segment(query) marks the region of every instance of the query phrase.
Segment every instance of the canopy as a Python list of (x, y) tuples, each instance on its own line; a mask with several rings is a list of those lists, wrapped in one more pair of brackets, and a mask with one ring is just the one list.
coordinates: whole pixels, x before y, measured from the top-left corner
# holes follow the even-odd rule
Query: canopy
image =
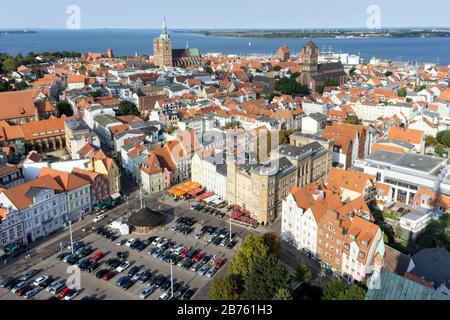
[(197, 197), (197, 200), (204, 200), (214, 195), (214, 192), (207, 192)]
[(196, 196), (204, 191), (204, 189), (202, 188), (198, 188), (193, 190), (192, 190), (187, 193), (187, 195), (192, 196)]
[(219, 205), (225, 202), (223, 199), (219, 198), (216, 199), (212, 201), (212, 202), (217, 205)]
[(111, 196), (112, 199), (116, 199), (121, 197), (121, 194), (120, 193), (116, 193), (112, 195)]
[(211, 196), (204, 200), (206, 203), (210, 203), (219, 199), (220, 197), (218, 195), (215, 195)]
[(172, 188), (174, 189), (171, 189), (167, 192), (175, 196), (179, 196), (180, 197), (185, 195), (186, 193), (186, 191), (181, 190), (177, 188)]

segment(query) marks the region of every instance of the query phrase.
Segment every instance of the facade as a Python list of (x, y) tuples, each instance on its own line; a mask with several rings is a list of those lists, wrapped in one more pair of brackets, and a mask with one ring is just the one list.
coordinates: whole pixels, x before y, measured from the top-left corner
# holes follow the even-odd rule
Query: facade
[(23, 223), (23, 234), (25, 239), (25, 243), (33, 242), (46, 236), (62, 228), (69, 219), (67, 205), (67, 197), (62, 187), (51, 176), (47, 175), (4, 191), (0, 193), (0, 206), (11, 211), (17, 211), (22, 215)]
[(221, 153), (214, 155), (202, 156), (202, 153), (197, 153), (192, 157), (191, 180), (200, 184), (209, 191), (212, 191), (223, 199), (227, 199), (227, 166), (225, 162), (225, 157), (223, 153)]
[(173, 67), (172, 54), (172, 43), (168, 34), (166, 22), (164, 17), (163, 26), (163, 30), (160, 36), (154, 39), (153, 42), (154, 64), (159, 67)]
[(424, 188), (432, 190), (436, 190), (445, 195), (450, 195), (450, 167), (445, 159), (413, 153), (399, 153), (381, 150), (378, 150), (373, 152), (363, 160), (356, 160), (354, 166), (375, 177), (377, 182), (381, 182), (391, 186), (393, 195), (393, 201), (409, 205), (413, 204), (413, 200), (418, 192), (419, 188)]
[(300, 53), (301, 65), (301, 74), (297, 80), (299, 82), (314, 91), (316, 90), (318, 86), (324, 86), (326, 79), (335, 79), (338, 85), (342, 85), (348, 77), (341, 62), (318, 64), (319, 48), (311, 41), (305, 45), (305, 46)]
[(25, 182), (24, 177), (22, 173), (22, 167), (18, 166), (14, 166), (6, 165), (7, 166), (0, 167), (0, 188), (7, 189), (14, 187), (21, 184)]
[(109, 189), (108, 181), (106, 177), (96, 172), (78, 168), (74, 168), (71, 173), (89, 182), (90, 184), (91, 196), (91, 200), (92, 206), (108, 198), (110, 194)]
[(165, 186), (164, 185), (164, 178), (163, 174), (164, 170), (159, 162), (158, 158), (154, 153), (150, 153), (147, 158), (141, 166), (141, 175), (142, 187), (144, 191), (149, 194), (155, 194), (160, 192), (164, 190)]
[(66, 148), (72, 159), (79, 159), (79, 151), (87, 144), (91, 144), (99, 148), (100, 146), (100, 141), (98, 137), (86, 123), (83, 119), (79, 118), (72, 118), (65, 121), (65, 140)]
[(291, 189), (295, 185), (296, 179), (296, 167), (285, 157), (276, 160), (272, 160), (263, 164), (243, 164), (227, 163), (227, 202), (230, 204), (238, 205), (250, 213), (251, 217), (261, 223), (266, 224), (275, 220), (276, 216), (281, 213), (282, 200), (288, 195)]
[(0, 208), (0, 249), (4, 248), (9, 245), (17, 243), (20, 244), (25, 244), (26, 240), (24, 230), (24, 225), (23, 223), (24, 219), (23, 215), (20, 211), (7, 209), (5, 208)]
[(77, 221), (91, 212), (91, 197), (90, 182), (74, 174), (49, 168), (41, 168), (38, 178), (50, 176), (57, 182), (65, 193), (67, 198), (66, 202), (67, 204), (67, 213), (68, 219), (73, 222)]

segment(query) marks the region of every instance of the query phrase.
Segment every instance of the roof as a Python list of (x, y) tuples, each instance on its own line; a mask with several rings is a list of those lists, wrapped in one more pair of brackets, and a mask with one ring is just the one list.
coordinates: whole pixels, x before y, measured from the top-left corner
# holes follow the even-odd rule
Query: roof
[(163, 220), (163, 215), (159, 212), (150, 209), (146, 207), (134, 213), (129, 217), (128, 222), (131, 225), (137, 227), (151, 227), (159, 225)]
[(89, 181), (79, 177), (77, 175), (45, 167), (40, 170), (38, 177), (49, 175), (53, 177), (58, 184), (66, 191), (71, 191), (82, 187), (89, 184)]
[(385, 270), (381, 270), (380, 274), (374, 273), (371, 279), (379, 275), (380, 280), (375, 283), (380, 285), (377, 287), (371, 287), (370, 285), (366, 295), (365, 300), (450, 300), (448, 296), (441, 294), (434, 290), (396, 274)]
[(393, 152), (382, 150), (377, 150), (366, 156), (366, 160), (375, 161), (406, 168), (421, 171), (425, 173), (429, 173), (435, 168), (444, 162), (446, 162), (446, 160), (442, 158), (435, 157), (412, 153), (401, 153)]
[(348, 170), (344, 170), (336, 168), (332, 168), (329, 174), (328, 183), (336, 187), (355, 191), (359, 193), (362, 193), (368, 181), (373, 181), (375, 177), (371, 175), (365, 173)]
[(9, 189), (3, 191), (3, 193), (14, 205), (18, 210), (26, 209), (27, 207), (31, 206), (33, 202), (32, 197), (30, 197), (30, 191), (37, 189), (51, 189), (58, 193), (64, 191), (62, 187), (58, 184), (54, 178), (49, 175), (43, 175), (33, 180)]
[(389, 139), (394, 140), (398, 140), (414, 144), (421, 144), (422, 141), (424, 137), (424, 131), (420, 130), (408, 129), (392, 126), (389, 130), (387, 137)]
[(409, 272), (433, 284), (435, 288), (439, 287), (441, 284), (446, 283), (450, 280), (450, 253), (444, 248), (428, 248), (421, 250), (412, 256), (412, 259), (415, 265), (415, 267), (411, 270)]
[(410, 262), (410, 258), (408, 255), (404, 254), (397, 250), (385, 244), (385, 255), (383, 261), (383, 269), (388, 270), (386, 271), (394, 272), (402, 276), (404, 275), (408, 267)]
[(18, 118), (29, 117), (35, 117), (37, 113), (37, 109), (35, 104), (35, 100), (42, 91), (39, 89), (29, 89), (31, 90), (16, 91), (6, 92), (0, 93), (0, 120), (6, 120)]

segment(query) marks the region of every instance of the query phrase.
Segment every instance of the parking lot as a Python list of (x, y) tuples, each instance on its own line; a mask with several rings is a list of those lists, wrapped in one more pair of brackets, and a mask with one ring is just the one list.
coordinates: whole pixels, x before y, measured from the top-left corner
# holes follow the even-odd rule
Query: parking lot
[[(150, 287), (153, 279), (163, 276), (170, 280), (170, 272), (171, 266), (170, 261), (161, 261), (159, 257), (152, 256), (148, 252), (157, 246), (150, 244), (140, 252), (125, 245), (120, 246), (116, 244), (120, 240), (138, 239), (142, 241), (158, 237), (168, 239), (176, 246), (190, 247), (192, 251), (198, 250), (203, 253), (198, 256), (201, 263), (206, 255), (210, 259), (207, 264), (213, 268), (218, 261), (223, 260), (225, 263), (214, 277), (224, 272), (239, 245), (239, 242), (231, 249), (226, 246), (216, 245), (212, 243), (207, 244), (207, 240), (214, 236), (206, 234), (200, 239), (195, 238), (201, 231), (206, 229), (206, 224), (199, 221), (196, 216), (197, 223), (192, 226), (193, 230), (187, 235), (171, 229), (177, 224), (172, 216), (172, 222), (148, 234), (140, 235), (134, 233), (112, 241), (97, 233), (93, 232), (82, 238), (83, 242), (91, 247), (93, 251), (88, 257), (93, 257), (96, 252), (102, 252), (105, 256), (99, 261), (100, 265), (96, 270), (91, 273), (77, 269), (72, 268), (66, 263), (58, 260), (56, 254), (34, 265), (34, 269), (41, 269), (40, 273), (34, 276), (30, 281), (42, 276), (50, 276), (55, 280), (60, 280), (64, 282), (69, 279), (71, 283), (78, 282), (80, 289), (79, 294), (75, 299), (81, 299), (87, 296), (93, 296), (97, 299), (120, 300), (136, 300), (146, 287)], [(185, 269), (177, 265), (173, 265), (173, 283), (178, 284), (180, 290), (184, 288), (192, 289), (194, 294), (191, 298), (196, 299), (199, 292), (206, 289), (211, 279), (204, 275), (200, 275), (189, 268)], [(131, 264), (127, 269), (107, 281), (96, 277), (96, 273), (103, 268), (114, 269), (105, 265), (109, 259), (117, 258), (118, 252), (125, 252), (126, 260)], [(115, 284), (119, 278), (127, 274), (135, 266), (142, 268), (151, 272), (151, 279), (145, 283), (134, 281), (132, 286), (127, 291)], [(0, 300), (23, 299), (4, 288), (0, 288)], [(48, 299), (53, 295), (43, 289), (30, 299)], [(163, 294), (163, 290), (159, 288), (146, 299), (155, 300)], [(225, 244), (229, 236), (228, 230), (223, 230), (221, 238)], [(170, 286), (165, 285), (166, 292), (170, 294)], [(205, 292), (198, 298), (205, 299)], [(192, 217), (197, 214), (191, 213)], [(236, 240), (240, 237), (235, 235)], [(69, 251), (66, 247), (65, 251)]]

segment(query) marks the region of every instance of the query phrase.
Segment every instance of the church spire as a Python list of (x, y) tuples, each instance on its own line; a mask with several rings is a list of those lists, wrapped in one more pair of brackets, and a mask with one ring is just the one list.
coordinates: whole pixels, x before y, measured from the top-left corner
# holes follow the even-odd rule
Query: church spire
[(162, 32), (160, 36), (161, 39), (169, 39), (169, 35), (168, 33), (166, 21), (165, 17), (164, 16), (163, 21)]

